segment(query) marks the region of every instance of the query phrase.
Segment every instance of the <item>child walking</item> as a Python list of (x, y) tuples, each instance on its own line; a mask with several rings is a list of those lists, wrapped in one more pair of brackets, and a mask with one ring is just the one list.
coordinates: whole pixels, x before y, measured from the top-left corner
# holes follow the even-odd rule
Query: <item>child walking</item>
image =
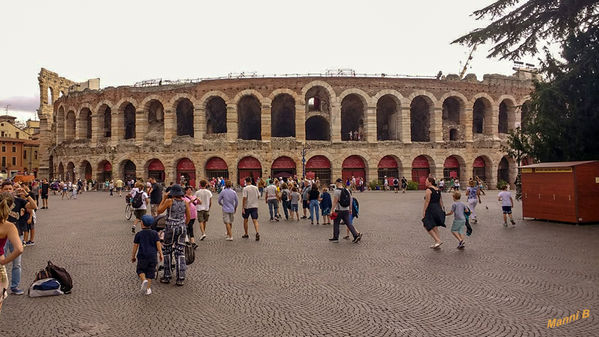
[(323, 220), (323, 225), (331, 225), (331, 221), (330, 217), (332, 205), (332, 200), (327, 187), (323, 187), (321, 196), (320, 201), (320, 207), (322, 212)]
[(290, 198), (291, 218), (293, 221), (294, 213), (298, 222), (300, 220), (298, 211), (299, 207), (298, 205), (302, 200), (301, 194), (298, 192), (298, 188), (294, 186), (291, 191)]
[(453, 194), (454, 203), (452, 204), (452, 208), (450, 212), (446, 213), (447, 216), (454, 214), (454, 220), (452, 226), (451, 231), (454, 237), (459, 241), (457, 249), (463, 249), (465, 246), (464, 237), (462, 233), (464, 226), (465, 228), (466, 220), (465, 211), (467, 207), (465, 204), (459, 201), (461, 198), (461, 194), (459, 191), (455, 191)]
[(153, 217), (149, 215), (145, 215), (141, 217), (142, 226), (142, 230), (135, 235), (131, 262), (137, 262), (136, 271), (142, 282), (141, 287), (141, 292), (147, 295), (152, 294), (151, 285), (151, 280), (155, 278), (157, 262), (157, 252), (159, 255), (160, 261), (163, 261), (163, 254), (158, 233), (150, 228), (154, 221)]
[(507, 185), (506, 185), (502, 187), (502, 191), (498, 194), (498, 201), (502, 201), (502, 206), (503, 216), (504, 224), (503, 222), (504, 227), (507, 227), (507, 217), (509, 214), (510, 221), (513, 226), (516, 224), (512, 216), (513, 199), (511, 193), (512, 192), (507, 191)]

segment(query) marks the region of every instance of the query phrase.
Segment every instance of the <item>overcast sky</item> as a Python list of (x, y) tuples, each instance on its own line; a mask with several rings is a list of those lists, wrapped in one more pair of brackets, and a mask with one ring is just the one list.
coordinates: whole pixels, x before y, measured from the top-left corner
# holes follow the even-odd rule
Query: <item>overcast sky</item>
[[(468, 48), (449, 42), (485, 23), (475, 21), (472, 12), (494, 2), (490, 0), (362, 1), (345, 0), (261, 1), (135, 1), (127, 0), (81, 1), (20, 1), (0, 1), (0, 33), (0, 107), (10, 103), (9, 112), (21, 118), (31, 118), (33, 114), (23, 114), (16, 111), (34, 111), (39, 105), (39, 88), (37, 78), (40, 68), (44, 67), (74, 81), (100, 77), (102, 87), (132, 84), (145, 79), (159, 78), (170, 79), (221, 76), (231, 73), (255, 71), (261, 74), (272, 74), (322, 72), (327, 69), (350, 68), (360, 73), (376, 73), (422, 75), (435, 75), (440, 69), (444, 73), (458, 73), (469, 52)], [(486, 58), (487, 46), (476, 50), (470, 71), (481, 77), (486, 73), (512, 74), (512, 62)]]

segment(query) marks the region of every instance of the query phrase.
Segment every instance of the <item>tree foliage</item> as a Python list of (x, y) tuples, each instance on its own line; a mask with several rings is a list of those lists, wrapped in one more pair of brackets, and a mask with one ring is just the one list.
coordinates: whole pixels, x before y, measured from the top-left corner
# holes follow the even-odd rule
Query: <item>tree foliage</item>
[(473, 13), (477, 20), (488, 18), (493, 22), (486, 27), (477, 29), (457, 39), (452, 43), (459, 43), (471, 46), (485, 43), (489, 41), (495, 43), (490, 52), (489, 57), (499, 57), (503, 59), (516, 60), (526, 54), (538, 54), (539, 41), (555, 41), (561, 44), (569, 36), (576, 31), (585, 31), (589, 28), (599, 24), (599, 0), (498, 0), (492, 4)]

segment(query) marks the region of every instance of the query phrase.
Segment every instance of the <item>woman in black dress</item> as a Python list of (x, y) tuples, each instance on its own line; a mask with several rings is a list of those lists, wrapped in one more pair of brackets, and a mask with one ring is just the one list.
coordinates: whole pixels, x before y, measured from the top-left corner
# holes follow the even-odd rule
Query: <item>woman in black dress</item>
[(437, 227), (440, 226), (445, 227), (445, 213), (441, 195), (441, 191), (437, 187), (434, 178), (430, 177), (426, 181), (426, 192), (424, 205), (422, 222), (423, 222), (425, 228), (429, 234), (433, 238), (435, 242), (430, 248), (439, 248), (443, 242), (441, 241)]

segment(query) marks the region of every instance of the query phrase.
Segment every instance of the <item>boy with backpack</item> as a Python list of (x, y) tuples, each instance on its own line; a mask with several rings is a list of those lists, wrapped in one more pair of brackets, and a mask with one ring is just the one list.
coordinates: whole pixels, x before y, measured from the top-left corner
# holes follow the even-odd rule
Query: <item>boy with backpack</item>
[(135, 218), (132, 228), (132, 233), (135, 233), (136, 225), (137, 223), (141, 222), (142, 217), (146, 214), (147, 209), (147, 205), (149, 205), (149, 198), (148, 194), (144, 190), (144, 184), (139, 181), (131, 191), (131, 198), (132, 196), (131, 206), (133, 207)]
[(451, 231), (455, 238), (459, 241), (457, 249), (463, 249), (465, 246), (464, 238), (462, 234), (462, 230), (466, 225), (466, 215), (469, 211), (466, 205), (458, 200), (462, 199), (461, 198), (461, 194), (459, 191), (455, 191), (453, 194), (454, 203), (452, 204), (452, 208), (450, 212), (446, 213), (447, 216), (454, 214), (454, 220), (452, 226)]
[(354, 238), (353, 243), (357, 243), (362, 239), (362, 234), (356, 231), (351, 221), (351, 214), (352, 198), (348, 189), (344, 187), (343, 179), (337, 178), (336, 183), (337, 187), (334, 192), (333, 199), (333, 206), (337, 215), (334, 220), (333, 233), (333, 238), (329, 239), (330, 242), (337, 243), (339, 242), (339, 226), (342, 219)]
[(163, 254), (158, 233), (150, 228), (154, 222), (154, 218), (149, 215), (143, 215), (141, 218), (142, 230), (135, 235), (131, 261), (133, 262), (137, 262), (136, 272), (142, 282), (141, 287), (142, 294), (150, 295), (152, 293), (151, 288), (151, 280), (155, 278), (157, 262), (157, 252), (159, 255), (160, 261), (163, 261)]
[(289, 220), (289, 212), (291, 209), (291, 192), (286, 182), (281, 185), (281, 196), (282, 206), (286, 220)]

